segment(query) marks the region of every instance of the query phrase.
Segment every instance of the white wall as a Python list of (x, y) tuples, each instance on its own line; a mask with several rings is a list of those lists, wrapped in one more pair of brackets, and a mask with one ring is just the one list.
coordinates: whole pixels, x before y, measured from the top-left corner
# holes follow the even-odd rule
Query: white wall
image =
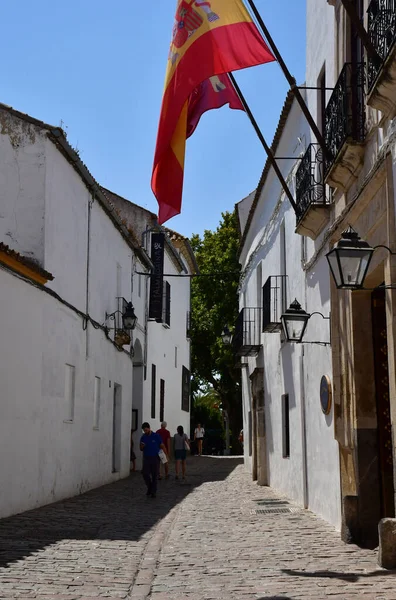
[(46, 136), (40, 129), (31, 124), (15, 118), (6, 111), (0, 110), (0, 240), (18, 252), (36, 260), (43, 266), (44, 258), (44, 214), (45, 192), (46, 148)]
[[(89, 489), (112, 481), (129, 474), (129, 436), (131, 401), (131, 363), (129, 357), (120, 353), (106, 340), (102, 331), (93, 331), (95, 351), (89, 359), (85, 360), (85, 336), (81, 318), (53, 298), (6, 271), (0, 269), (0, 282), (3, 303), (10, 308), (0, 314), (0, 326), (6, 343), (0, 344), (0, 394), (2, 417), (0, 424), (1, 484), (0, 491), (0, 518), (83, 492)], [(112, 407), (114, 382), (120, 383), (123, 390), (121, 449), (121, 468), (119, 473), (112, 473)], [(69, 412), (65, 394), (65, 365), (75, 366), (75, 405), (73, 422), (68, 422)], [(94, 430), (94, 376), (101, 377), (99, 428)], [(21, 327), (21, 315), (28, 316)]]

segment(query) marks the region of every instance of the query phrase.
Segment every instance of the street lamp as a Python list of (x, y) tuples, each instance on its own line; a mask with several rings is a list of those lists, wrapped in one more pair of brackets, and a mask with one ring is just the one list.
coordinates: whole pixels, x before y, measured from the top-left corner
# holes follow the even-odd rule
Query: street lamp
[(281, 316), (281, 320), (286, 340), (289, 342), (301, 342), (309, 319), (311, 315), (303, 310), (299, 302), (295, 299), (290, 306)]
[(127, 303), (124, 312), (117, 310), (110, 314), (106, 312), (105, 319), (115, 321), (117, 314), (121, 314), (122, 324), (124, 330), (129, 331), (135, 329), (137, 321), (138, 320), (133, 308), (132, 302)]
[(129, 302), (126, 307), (125, 311), (122, 315), (123, 328), (128, 331), (128, 330), (132, 330), (136, 328), (135, 327), (137, 322), (137, 317), (134, 311), (134, 308), (131, 302)]
[(326, 256), (334, 280), (338, 289), (359, 289), (363, 287), (363, 283), (371, 261), (374, 249), (368, 243), (361, 239), (356, 231), (351, 226), (341, 234), (341, 239), (337, 244)]
[(230, 345), (232, 340), (232, 335), (227, 325), (225, 325), (222, 334), (221, 332), (221, 337), (224, 344), (226, 345)]

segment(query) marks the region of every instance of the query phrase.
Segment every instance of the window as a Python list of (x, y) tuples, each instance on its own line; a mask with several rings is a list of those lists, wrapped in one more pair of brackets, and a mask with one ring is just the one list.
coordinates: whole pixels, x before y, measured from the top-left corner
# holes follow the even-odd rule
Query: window
[(156, 408), (156, 365), (152, 364), (152, 368), (151, 387), (151, 418), (153, 419), (155, 418)]
[(171, 287), (169, 283), (170, 282), (164, 281), (163, 294), (163, 299), (162, 320), (163, 324), (170, 326), (170, 313), (171, 293)]
[(325, 132), (325, 120), (326, 98), (326, 72), (325, 65), (323, 65), (322, 69), (317, 81), (317, 116), (319, 129), (323, 135)]
[(290, 458), (290, 432), (289, 409), (289, 395), (285, 393), (282, 397), (282, 443), (283, 449), (282, 447), (283, 458)]
[(190, 408), (190, 372), (184, 365), (182, 368), (182, 398), (181, 407), (183, 411), (189, 412)]
[(138, 295), (139, 299), (141, 297), (142, 285), (142, 275), (140, 274), (138, 274)]
[(96, 430), (100, 429), (99, 428), (100, 412), (100, 394), (101, 380), (99, 377), (95, 377), (94, 384), (94, 415), (93, 428)]
[(187, 311), (186, 316), (186, 338), (189, 339), (190, 339), (191, 327), (191, 311)]
[(175, 368), (177, 368), (178, 364), (178, 348), (179, 347), (175, 346)]
[(65, 395), (66, 409), (65, 422), (74, 422), (75, 396), (75, 367), (71, 365), (65, 364)]
[(165, 393), (165, 381), (162, 379), (160, 379), (160, 422), (164, 421), (164, 411)]

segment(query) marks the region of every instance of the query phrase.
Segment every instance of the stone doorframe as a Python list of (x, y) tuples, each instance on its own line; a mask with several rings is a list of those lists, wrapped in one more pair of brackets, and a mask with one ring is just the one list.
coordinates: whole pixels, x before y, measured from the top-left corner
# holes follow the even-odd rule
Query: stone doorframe
[[(337, 290), (331, 278), (332, 353), (333, 367), (335, 436), (339, 444), (342, 505), (342, 536), (345, 541), (354, 542), (366, 547), (375, 547), (378, 542), (378, 523), (380, 516), (378, 499), (373, 498), (373, 490), (378, 489), (378, 457), (376, 453), (377, 419), (375, 399), (373, 344), (371, 318), (371, 290), (353, 292)], [(367, 183), (330, 240), (330, 248), (339, 238), (341, 231), (351, 225), (358, 231), (359, 235), (373, 246), (383, 244), (395, 251), (396, 240), (392, 158), (389, 154), (371, 179)], [(396, 393), (395, 363), (396, 335), (396, 290), (386, 290), (386, 301), (391, 414), (393, 435), (393, 448), (395, 453)], [(396, 258), (383, 250), (376, 250), (365, 283), (365, 288), (373, 288), (385, 281), (385, 285), (396, 284)]]
[(257, 480), (258, 485), (268, 485), (267, 445), (266, 444), (265, 421), (264, 368), (256, 368), (250, 376), (252, 393), (252, 430), (253, 434), (252, 453), (252, 474), (253, 480)]

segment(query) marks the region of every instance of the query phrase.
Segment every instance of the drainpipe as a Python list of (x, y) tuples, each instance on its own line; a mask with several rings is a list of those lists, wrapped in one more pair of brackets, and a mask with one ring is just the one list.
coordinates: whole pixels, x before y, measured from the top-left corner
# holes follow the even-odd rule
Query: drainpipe
[[(86, 295), (85, 312), (88, 316), (89, 312), (89, 280), (90, 258), (90, 242), (91, 220), (91, 213), (92, 207), (95, 197), (94, 192), (92, 192), (92, 196), (88, 202), (87, 228), (87, 249), (86, 272)], [(89, 323), (87, 319), (86, 326), (86, 361), (89, 356)]]
[(300, 357), (300, 376), (301, 420), (302, 455), (302, 465), (303, 487), (303, 498), (304, 508), (307, 509), (309, 505), (308, 486), (307, 457), (307, 448), (306, 425), (306, 408), (305, 385), (304, 355), (304, 349), (302, 346)]

